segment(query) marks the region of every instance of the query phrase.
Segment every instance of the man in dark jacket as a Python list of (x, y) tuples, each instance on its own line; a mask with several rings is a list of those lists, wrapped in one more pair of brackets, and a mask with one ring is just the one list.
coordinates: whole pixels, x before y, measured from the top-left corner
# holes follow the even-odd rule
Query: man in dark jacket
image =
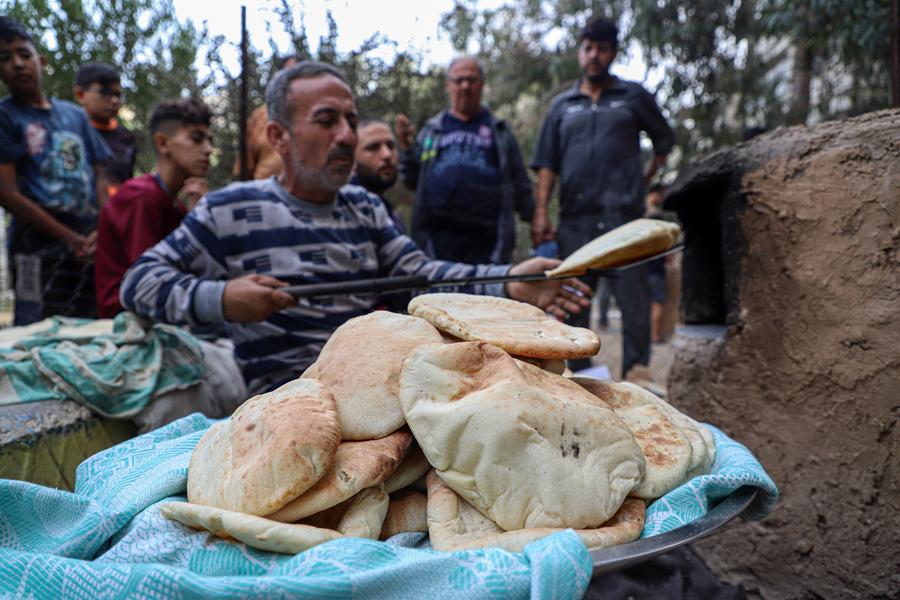
[(413, 143), (413, 132), (405, 115), (398, 115), (398, 144), (401, 150), (401, 172), (405, 185), (416, 192), (412, 229), (413, 237), (422, 249), (433, 258), (474, 263), (509, 263), (515, 244), (514, 211), (527, 221), (531, 220), (534, 207), (531, 182), (524, 166), (518, 144), (508, 124), (492, 115), (481, 103), (484, 75), (480, 64), (472, 56), (454, 59), (448, 70), (446, 85), (451, 107), (428, 120)]
[[(608, 71), (616, 55), (618, 33), (615, 24), (603, 17), (589, 21), (582, 34), (578, 57), (583, 76), (575, 86), (556, 97), (549, 108), (535, 147), (531, 167), (538, 171), (537, 201), (532, 222), (532, 238), (535, 245), (556, 238), (563, 258), (601, 234), (642, 216), (644, 211), (644, 188), (664, 161), (675, 143), (674, 135), (653, 98), (640, 84), (621, 80)], [(610, 280), (611, 290), (622, 313), (623, 329), (623, 377), (636, 364), (648, 365), (650, 349), (650, 303), (646, 264), (627, 270), (621, 278)], [(548, 218), (548, 206), (556, 177), (560, 179), (560, 211), (558, 232)], [(652, 141), (655, 157), (645, 174), (642, 170), (639, 141), (640, 131), (645, 131)], [(572, 325), (588, 327), (589, 317), (586, 311), (570, 321)], [(577, 370), (590, 366), (590, 360), (571, 361), (570, 368)], [(589, 286), (596, 287), (597, 278), (582, 278)]]

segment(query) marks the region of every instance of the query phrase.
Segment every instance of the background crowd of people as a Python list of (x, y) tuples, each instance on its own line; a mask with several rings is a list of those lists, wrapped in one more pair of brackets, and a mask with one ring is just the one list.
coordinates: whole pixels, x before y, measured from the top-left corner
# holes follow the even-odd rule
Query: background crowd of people
[[(248, 119), (248, 165), (258, 184), (236, 184), (208, 194), (206, 179), (213, 151), (210, 109), (199, 99), (167, 99), (155, 105), (147, 125), (156, 162), (150, 171), (135, 177), (136, 137), (116, 119), (125, 97), (120, 75), (112, 64), (88, 63), (79, 68), (73, 95), (81, 106), (45, 95), (43, 81), (46, 64), (31, 34), (11, 18), (0, 18), (0, 74), (10, 93), (0, 106), (0, 203), (13, 217), (8, 240), (16, 292), (14, 324), (25, 325), (54, 315), (109, 319), (125, 308), (158, 319), (202, 328), (210, 325), (236, 342), (236, 356), (253, 388), (270, 388), (311, 360), (334, 326), (374, 306), (352, 298), (304, 307), (303, 316), (286, 325), (273, 315), (298, 303), (279, 287), (327, 279), (423, 272), (439, 278), (466, 272), (487, 273), (513, 261), (517, 218), (531, 224), (531, 244), (564, 258), (592, 239), (635, 218), (660, 212), (663, 189), (656, 185), (645, 201), (645, 191), (676, 141), (653, 96), (641, 86), (610, 74), (620, 36), (614, 22), (599, 16), (582, 28), (577, 60), (583, 76), (549, 105), (531, 160), (527, 164), (511, 126), (484, 105), (485, 70), (476, 57), (462, 56), (448, 64), (445, 85), (449, 106), (416, 128), (406, 114), (398, 113), (394, 124), (357, 114), (348, 82), (338, 69), (288, 56), (268, 87), (267, 102)], [(659, 315), (665, 299), (665, 266), (653, 264), (632, 269), (607, 285), (623, 316), (623, 377), (635, 365), (648, 363), (651, 339), (659, 341)], [(546, 308), (576, 325), (590, 326), (585, 297), (555, 289)], [(411, 222), (407, 225), (384, 194), (399, 180), (416, 194)], [(298, 124), (299, 98), (291, 83), (337, 79), (331, 92), (320, 85), (310, 95), (308, 123)], [(317, 147), (312, 133), (297, 141), (301, 127), (334, 132), (342, 121), (346, 129)], [(373, 230), (374, 250), (339, 223), (343, 220)], [(639, 139), (644, 131), (653, 143), (654, 158), (643, 166)], [(549, 214), (555, 181), (559, 180), (559, 215)], [(273, 275), (288, 271), (309, 276), (286, 282)], [(550, 259), (539, 258), (518, 265), (533, 271)], [(266, 206), (291, 204), (289, 213), (269, 212)], [(597, 288), (598, 279), (586, 277), (581, 291)], [(343, 197), (349, 198), (348, 214), (339, 216)], [(317, 215), (322, 203), (331, 206), (332, 215)], [(318, 107), (319, 98), (333, 98), (332, 106)], [(514, 294), (510, 287), (488, 293)], [(386, 306), (402, 309), (402, 300)]]

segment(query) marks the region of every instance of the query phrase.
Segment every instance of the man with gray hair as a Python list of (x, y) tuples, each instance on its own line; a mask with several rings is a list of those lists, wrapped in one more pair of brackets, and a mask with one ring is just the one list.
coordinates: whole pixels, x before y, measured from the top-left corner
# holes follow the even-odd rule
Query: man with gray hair
[[(516, 265), (471, 265), (431, 260), (392, 223), (382, 201), (359, 186), (345, 185), (353, 168), (358, 118), (352, 93), (343, 73), (326, 64), (305, 62), (279, 72), (267, 87), (268, 122), (266, 130), (268, 141), (283, 161), (282, 175), (263, 180), (236, 183), (207, 195), (169, 236), (145, 253), (126, 274), (121, 289), (122, 306), (139, 314), (172, 323), (199, 325), (222, 323), (235, 345), (235, 354), (251, 394), (269, 390), (300, 375), (314, 360), (332, 332), (349, 319), (371, 311), (377, 299), (374, 295), (356, 294), (320, 299), (295, 299), (280, 288), (291, 285), (346, 281), (378, 276), (424, 275), (432, 279), (512, 273), (539, 273), (559, 262), (538, 258)], [(558, 316), (589, 306), (589, 301), (556, 282), (474, 285), (461, 291), (508, 296), (535, 304)], [(581, 292), (588, 289), (573, 279), (563, 282)]]
[(534, 205), (531, 182), (523, 162), (518, 144), (509, 125), (480, 104), (485, 80), (482, 68), (475, 58), (466, 56), (455, 59), (448, 68), (446, 86), (451, 106), (428, 120), (414, 142), (412, 129), (405, 115), (398, 115), (397, 122), (403, 181), (407, 187), (416, 191), (412, 229), (413, 239), (433, 258), (468, 262), (509, 262), (515, 245), (515, 211), (526, 221), (531, 221)]

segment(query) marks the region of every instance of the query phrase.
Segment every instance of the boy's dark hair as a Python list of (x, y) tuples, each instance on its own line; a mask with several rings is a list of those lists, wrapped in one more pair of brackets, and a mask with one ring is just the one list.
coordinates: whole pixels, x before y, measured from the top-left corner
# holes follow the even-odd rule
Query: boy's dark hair
[(11, 18), (4, 16), (0, 16), (0, 39), (7, 43), (14, 41), (16, 39), (20, 39), (34, 44), (33, 38), (21, 24)]
[(610, 42), (614, 50), (618, 47), (618, 28), (614, 22), (601, 16), (592, 19), (586, 24), (582, 31), (580, 40), (588, 39), (595, 42)]
[(209, 126), (211, 121), (211, 112), (201, 101), (193, 99), (180, 99), (176, 100), (164, 100), (157, 104), (150, 117), (149, 126), (151, 135), (170, 124), (174, 124), (178, 127), (187, 124), (199, 124)]
[(113, 66), (107, 63), (97, 62), (81, 65), (77, 72), (75, 79), (75, 85), (85, 88), (89, 87), (92, 83), (98, 83), (102, 86), (120, 83), (121, 79), (119, 74)]

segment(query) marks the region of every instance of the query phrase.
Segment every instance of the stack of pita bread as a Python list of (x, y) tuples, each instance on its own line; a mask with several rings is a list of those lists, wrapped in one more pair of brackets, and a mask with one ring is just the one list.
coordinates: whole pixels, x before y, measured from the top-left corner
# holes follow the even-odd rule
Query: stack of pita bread
[(565, 359), (593, 356), (600, 348), (594, 332), (561, 324), (533, 306), (506, 299), (454, 294), (433, 294), (416, 297), (409, 305), (409, 316), (378, 312), (351, 320), (334, 332), (314, 365), (295, 381), (247, 401), (228, 419), (212, 426), (198, 443), (188, 468), (188, 502), (171, 502), (160, 507), (164, 517), (266, 550), (293, 554), (342, 536), (384, 539), (402, 531), (428, 531), (433, 549), (458, 550), (495, 546), (518, 552), (529, 542), (564, 528), (573, 528), (590, 550), (635, 540), (643, 529), (645, 504), (695, 476), (709, 471), (716, 449), (707, 430), (646, 390), (634, 385), (560, 376)]

